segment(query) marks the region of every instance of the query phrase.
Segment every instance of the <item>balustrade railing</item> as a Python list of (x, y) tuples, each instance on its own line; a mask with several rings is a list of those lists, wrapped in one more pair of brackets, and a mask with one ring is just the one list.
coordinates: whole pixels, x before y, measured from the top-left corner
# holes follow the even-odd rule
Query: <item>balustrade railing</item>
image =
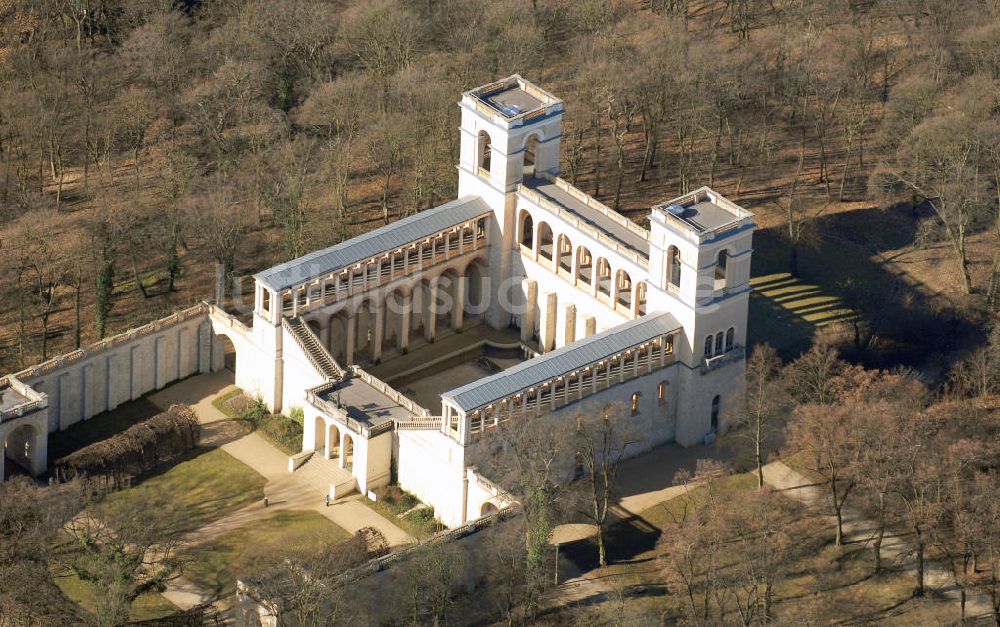
[(284, 298), (282, 309), (285, 316), (305, 313), (345, 298), (357, 293), (380, 287), (394, 280), (408, 276), (415, 275), (432, 267), (450, 260), (459, 254), (464, 255), (480, 250), (488, 245), (485, 233), (479, 234), (472, 232), (473, 226), (463, 238), (460, 246), (458, 237), (450, 238), (447, 247), (441, 240), (434, 246), (422, 247), (417, 254), (406, 254), (395, 259), (402, 265), (393, 264), (392, 260), (382, 262), (369, 274), (352, 272), (347, 280), (337, 278), (330, 282), (324, 284), (320, 294), (313, 292), (313, 285), (307, 288), (299, 287), (294, 289), (301, 290), (300, 300), (296, 306), (293, 298)]

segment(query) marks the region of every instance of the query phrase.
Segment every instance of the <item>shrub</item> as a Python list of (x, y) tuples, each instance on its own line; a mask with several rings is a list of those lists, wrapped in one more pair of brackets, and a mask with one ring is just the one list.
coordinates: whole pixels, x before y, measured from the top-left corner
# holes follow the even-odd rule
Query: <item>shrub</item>
[(201, 429), (196, 416), (188, 406), (174, 404), (168, 410), (132, 426), (123, 432), (90, 445), (56, 461), (54, 465), (54, 474), (64, 481), (81, 475), (102, 480), (119, 489), (137, 475), (197, 446), (200, 440)]

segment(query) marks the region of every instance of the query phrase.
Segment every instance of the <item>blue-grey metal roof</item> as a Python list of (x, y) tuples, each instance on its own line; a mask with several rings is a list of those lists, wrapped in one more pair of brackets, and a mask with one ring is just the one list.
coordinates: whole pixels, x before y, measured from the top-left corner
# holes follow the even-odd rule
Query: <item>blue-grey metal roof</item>
[(330, 247), (307, 254), (294, 260), (277, 265), (256, 274), (255, 278), (273, 290), (279, 291), (298, 285), (323, 274), (358, 263), (384, 252), (398, 248), (491, 211), (484, 201), (478, 196), (467, 196), (433, 208), (429, 209)]
[(521, 391), (534, 387), (559, 376), (576, 371), (591, 364), (681, 328), (673, 314), (662, 312), (654, 312), (521, 363), (496, 374), (483, 378), (442, 394), (442, 398), (450, 402), (463, 411), (467, 412), (498, 401)]

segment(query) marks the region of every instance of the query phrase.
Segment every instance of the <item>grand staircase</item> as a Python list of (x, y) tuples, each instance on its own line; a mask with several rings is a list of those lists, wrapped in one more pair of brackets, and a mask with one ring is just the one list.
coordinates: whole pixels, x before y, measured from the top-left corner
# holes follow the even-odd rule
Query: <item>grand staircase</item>
[(319, 495), (324, 496), (329, 493), (331, 483), (335, 486), (336, 496), (339, 497), (356, 489), (356, 481), (350, 471), (339, 467), (336, 459), (327, 460), (323, 458), (321, 451), (317, 451), (310, 459), (295, 470), (294, 475), (307, 483), (310, 487), (315, 488)]
[(301, 317), (297, 317), (293, 319), (285, 319), (289, 329), (313, 366), (330, 381), (342, 378), (345, 372), (333, 358)]

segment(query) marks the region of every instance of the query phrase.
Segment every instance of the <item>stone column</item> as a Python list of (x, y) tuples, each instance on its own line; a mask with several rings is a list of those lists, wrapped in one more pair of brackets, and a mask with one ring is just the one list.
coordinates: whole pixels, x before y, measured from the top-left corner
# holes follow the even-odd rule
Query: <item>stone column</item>
[(371, 351), (372, 357), (374, 363), (379, 363), (381, 358), (382, 346), (384, 331), (385, 308), (383, 303), (380, 299), (375, 306), (374, 317), (375, 317), (374, 328)]
[(557, 301), (557, 294), (552, 292), (542, 294), (540, 309), (540, 352), (548, 352), (555, 348), (556, 341)]
[(398, 347), (401, 353), (405, 354), (408, 350), (408, 343), (411, 324), (412, 304), (412, 292), (407, 291), (403, 296), (402, 300), (400, 320), (400, 332), (398, 338)]
[(596, 331), (596, 318), (593, 316), (586, 316), (584, 320), (584, 336), (589, 337), (595, 335)]
[(464, 321), (464, 305), (466, 284), (466, 280), (464, 276), (458, 276), (453, 290), (454, 298), (452, 305), (452, 328), (457, 331), (461, 331)]
[(438, 294), (438, 278), (434, 278), (429, 282), (427, 293), (428, 293), (427, 312), (426, 318), (424, 326), (425, 330), (425, 338), (429, 343), (433, 343), (436, 333), (437, 298)]
[(346, 331), (345, 360), (345, 367), (350, 365), (353, 363), (353, 359), (356, 341), (357, 327), (356, 315), (353, 313), (349, 313), (347, 317)]
[(573, 303), (566, 307), (565, 312), (564, 337), (564, 344), (570, 344), (575, 341), (576, 325), (576, 307)]
[(330, 460), (334, 446), (331, 440), (332, 436), (332, 423), (324, 421), (325, 438), (324, 439), (325, 443), (324, 460)]
[(346, 463), (345, 456), (345, 443), (346, 433), (341, 429), (339, 436), (338, 465), (341, 468), (345, 468)]
[(537, 314), (537, 282), (531, 279), (522, 279), (522, 289), (525, 296), (525, 300), (524, 311), (521, 316), (521, 342), (527, 342), (531, 339)]

